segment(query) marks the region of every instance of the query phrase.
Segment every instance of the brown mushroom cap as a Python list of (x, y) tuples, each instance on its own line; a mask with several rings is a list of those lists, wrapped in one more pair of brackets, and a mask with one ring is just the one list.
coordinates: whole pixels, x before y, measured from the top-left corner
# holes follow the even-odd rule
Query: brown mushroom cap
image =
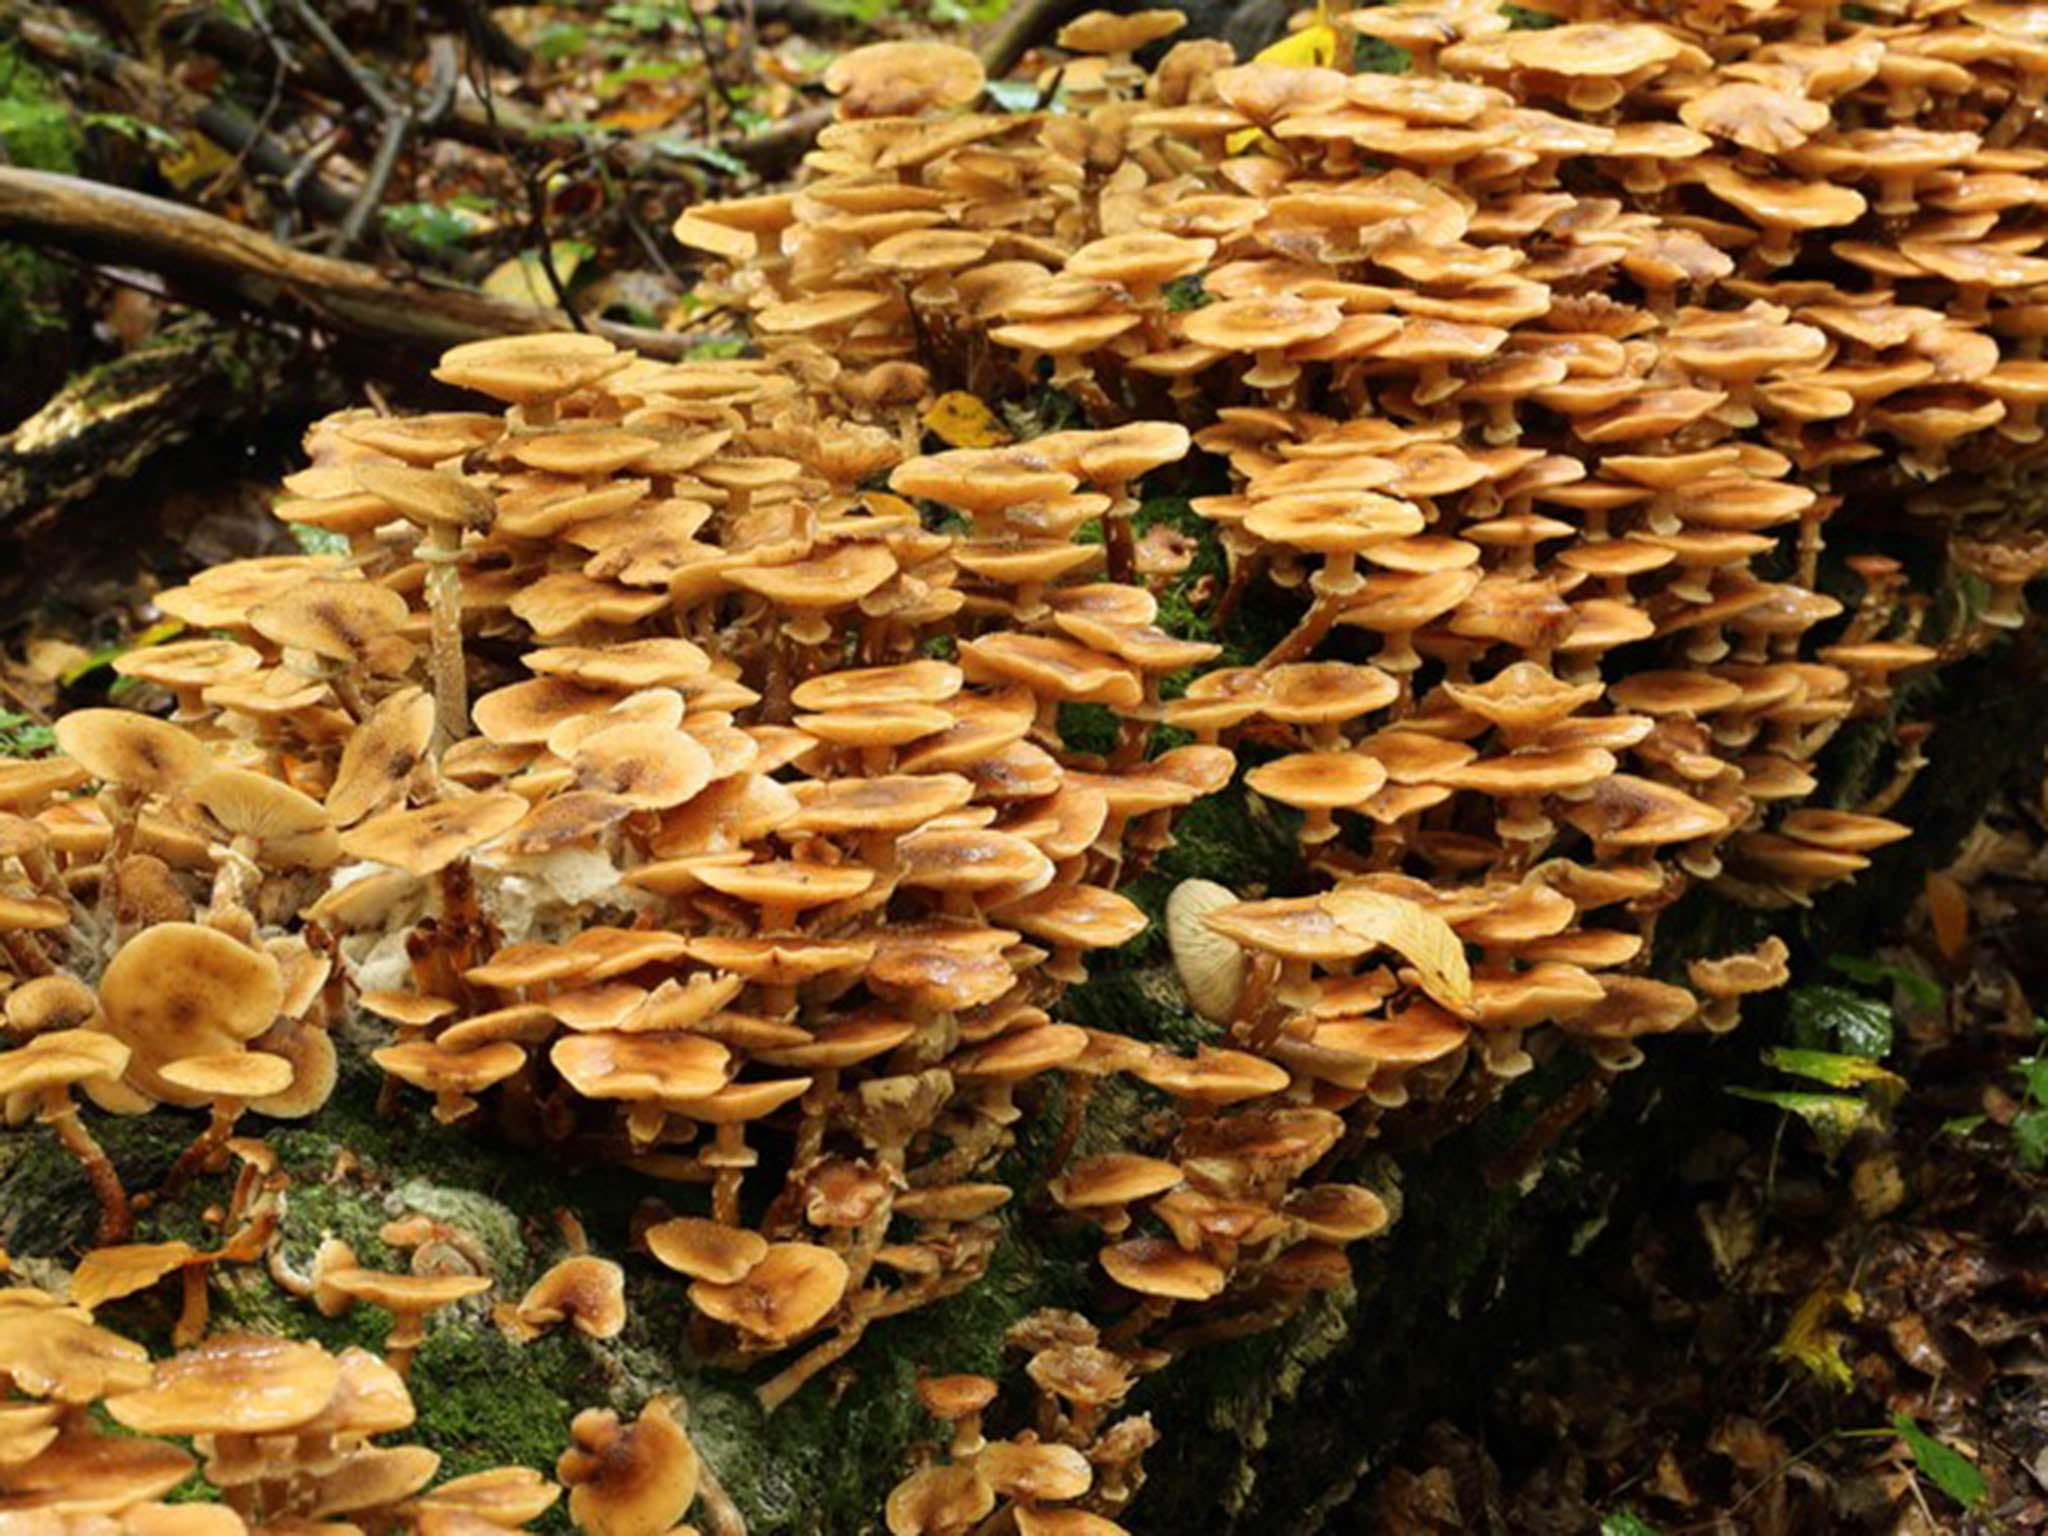
[(557, 1475), (570, 1490), (569, 1515), (579, 1529), (597, 1536), (660, 1536), (677, 1526), (696, 1496), (701, 1470), (694, 1446), (664, 1398), (651, 1401), (633, 1422), (621, 1427), (616, 1415), (604, 1410), (586, 1410), (571, 1424), (572, 1444), (557, 1464)]
[(120, 1513), (134, 1505), (162, 1497), (187, 1479), (196, 1463), (184, 1450), (160, 1440), (80, 1432), (62, 1435), (25, 1465), (7, 1468), (5, 1492), (0, 1494), (0, 1511), (14, 1511), (32, 1518), (37, 1511), (59, 1516), (84, 1517)]
[(65, 714), (54, 727), (59, 750), (96, 779), (143, 793), (176, 795), (215, 766), (200, 740), (181, 727), (122, 709), (84, 709)]
[(890, 1536), (936, 1536), (972, 1530), (995, 1510), (996, 1493), (987, 1480), (973, 1464), (942, 1464), (919, 1469), (894, 1487), (887, 1498), (884, 1515)]
[(271, 1027), (284, 1001), (284, 979), (275, 958), (239, 943), (219, 929), (173, 921), (145, 929), (120, 948), (102, 976), (100, 994), (105, 1030), (131, 1050), (125, 1081), (153, 1097), (190, 1108), (205, 1103), (205, 1096), (178, 1087), (162, 1076), (165, 1065), (185, 1057), (230, 1053)]
[(935, 109), (965, 106), (980, 95), (987, 78), (978, 58), (964, 48), (937, 42), (892, 42), (865, 45), (840, 56), (825, 73), (825, 87), (840, 99), (840, 115), (850, 119), (916, 116)]
[(614, 1339), (624, 1328), (627, 1315), (623, 1271), (616, 1262), (588, 1255), (576, 1255), (555, 1264), (524, 1294), (516, 1309), (519, 1320), (530, 1325), (544, 1326), (567, 1320), (582, 1334), (595, 1339)]
[(422, 807), (389, 811), (362, 822), (341, 837), (341, 847), (350, 857), (391, 865), (414, 875), (428, 875), (439, 871), (485, 843), (511, 830), (532, 809), (522, 796), (506, 791), (453, 798)]
[(140, 1435), (270, 1434), (288, 1432), (311, 1420), (327, 1406), (341, 1382), (341, 1364), (317, 1344), (248, 1335), (219, 1335), (158, 1364), (149, 1387), (108, 1397), (105, 1407), (117, 1422)]
[(762, 1258), (739, 1281), (724, 1283), (698, 1279), (690, 1288), (691, 1302), (705, 1314), (768, 1346), (781, 1346), (801, 1336), (820, 1324), (840, 1303), (851, 1275), (843, 1258), (834, 1251), (806, 1243), (784, 1242), (771, 1244)]
[(729, 1286), (741, 1280), (768, 1255), (768, 1241), (755, 1232), (700, 1218), (678, 1217), (649, 1227), (643, 1235), (649, 1250), (660, 1263), (700, 1280)]
[(1105, 1248), (1100, 1256), (1104, 1269), (1120, 1285), (1143, 1296), (1171, 1300), (1203, 1301), (1220, 1294), (1228, 1278), (1225, 1271), (1201, 1256), (1186, 1252), (1174, 1244), (1157, 1238), (1137, 1238)]
[(999, 1494), (1027, 1503), (1054, 1502), (1082, 1497), (1093, 1483), (1093, 1470), (1087, 1459), (1073, 1447), (1053, 1442), (993, 1441), (976, 1457), (975, 1466)]
[(147, 1351), (140, 1345), (92, 1324), (75, 1308), (19, 1306), (0, 1310), (0, 1374), (7, 1375), (17, 1393), (62, 1404), (82, 1405), (145, 1388), (153, 1377)]

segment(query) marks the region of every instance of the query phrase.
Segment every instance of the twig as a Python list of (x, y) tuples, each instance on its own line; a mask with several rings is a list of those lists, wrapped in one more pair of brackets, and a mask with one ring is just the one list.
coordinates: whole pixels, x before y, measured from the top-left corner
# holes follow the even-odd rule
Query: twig
[[(707, 77), (728, 118), (736, 111), (736, 101), (724, 79), (705, 19), (695, 4), (685, 3), (683, 8), (689, 18), (703, 56)], [(707, 116), (706, 137), (711, 137), (712, 126)]]
[(362, 99), (382, 116), (388, 119), (401, 115), (404, 109), (383, 87), (373, 74), (356, 60), (352, 53), (328, 24), (306, 0), (281, 0), (285, 7), (342, 72)]
[(979, 50), (979, 56), (988, 76), (996, 79), (1008, 73), (1027, 51), (1081, 8), (1081, 0), (1025, 0), (1011, 11)]

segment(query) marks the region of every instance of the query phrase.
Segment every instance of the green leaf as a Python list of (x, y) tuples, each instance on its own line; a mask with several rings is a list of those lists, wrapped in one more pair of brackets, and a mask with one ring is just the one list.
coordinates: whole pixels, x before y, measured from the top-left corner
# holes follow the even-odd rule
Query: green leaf
[(1631, 1510), (1625, 1510), (1604, 1517), (1599, 1528), (1600, 1536), (1661, 1536), (1659, 1529), (1643, 1519)]
[(2038, 1172), (2048, 1168), (2048, 1109), (2032, 1109), (2018, 1113), (2010, 1124), (2020, 1165), (2028, 1171)]
[(1859, 1096), (1795, 1091), (1771, 1091), (1734, 1087), (1727, 1090), (1732, 1096), (1772, 1106), (1796, 1115), (1805, 1122), (1829, 1157), (1836, 1155), (1859, 1130), (1874, 1123), (1875, 1117), (1871, 1104)]
[(1885, 1004), (1844, 987), (1824, 984), (1802, 987), (1792, 992), (1789, 1009), (1794, 1039), (1799, 1046), (1819, 1050), (1831, 1049), (1874, 1059), (1887, 1055), (1892, 1046), (1894, 1021), (1890, 1008)]
[(2048, 1057), (2038, 1056), (2022, 1060), (2015, 1064), (2014, 1071), (2025, 1084), (2029, 1099), (2036, 1105), (2048, 1106)]
[(532, 52), (545, 63), (556, 64), (581, 53), (588, 44), (588, 34), (584, 28), (570, 23), (552, 22), (540, 26), (531, 37)]
[(24, 714), (0, 709), (0, 756), (17, 757), (31, 756), (51, 749), (55, 745), (54, 731), (50, 726), (41, 724)]
[(750, 173), (746, 163), (724, 149), (705, 141), (672, 135), (658, 136), (650, 142), (657, 151), (667, 157), (699, 164), (729, 176), (743, 177)]
[(1865, 1057), (1812, 1049), (1770, 1048), (1763, 1053), (1763, 1061), (1781, 1071), (1815, 1081), (1836, 1089), (1872, 1088), (1880, 1099), (1895, 1099), (1905, 1086), (1902, 1078)]
[(1988, 1493), (1988, 1482), (1982, 1471), (1957, 1451), (1927, 1433), (1907, 1414), (1894, 1413), (1891, 1424), (1906, 1444), (1916, 1466), (1943, 1493), (1967, 1511), (1976, 1509)]
[(1966, 1139), (1988, 1123), (1988, 1116), (1980, 1113), (1956, 1117), (1946, 1121), (1940, 1127), (1941, 1134), (1955, 1137), (1959, 1139)]
[(1912, 1003), (1923, 1008), (1938, 1008), (1944, 1000), (1944, 991), (1937, 981), (1909, 964), (1874, 960), (1856, 956), (1838, 954), (1829, 956), (1829, 967), (1850, 979), (1868, 986), (1893, 985)]

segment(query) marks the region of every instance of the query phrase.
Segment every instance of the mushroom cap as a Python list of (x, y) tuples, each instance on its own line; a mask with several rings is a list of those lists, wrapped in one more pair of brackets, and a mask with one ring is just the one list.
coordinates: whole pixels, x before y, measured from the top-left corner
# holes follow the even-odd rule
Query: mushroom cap
[(51, 1088), (65, 1088), (97, 1080), (119, 1077), (129, 1060), (129, 1048), (110, 1036), (88, 1029), (69, 1029), (41, 1033), (14, 1050), (0, 1053), (0, 1101), (16, 1093), (28, 1094)]
[(728, 1285), (739, 1282), (768, 1255), (768, 1241), (750, 1229), (737, 1228), (701, 1218), (679, 1217), (650, 1226), (643, 1235), (651, 1254), (664, 1265), (699, 1280)]
[[(405, 597), (387, 587), (367, 580), (320, 579), (301, 584), (250, 610), (247, 621), (260, 635), (281, 647), (305, 651), (327, 661), (360, 667), (377, 676), (397, 676), (414, 660), (414, 647), (397, 633), (410, 616)], [(431, 473), (392, 466), (365, 466), (361, 469), (383, 468), (393, 473)]]
[(1138, 1294), (1161, 1299), (1197, 1301), (1211, 1300), (1223, 1290), (1228, 1277), (1224, 1270), (1197, 1254), (1187, 1252), (1171, 1242), (1155, 1238), (1137, 1238), (1106, 1247), (1099, 1257), (1106, 1272), (1119, 1284)]
[(146, 1348), (89, 1322), (76, 1308), (22, 1307), (0, 1309), (0, 1373), (8, 1377), (17, 1393), (70, 1405), (87, 1404), (147, 1386), (153, 1375)]
[(1047, 1186), (1054, 1199), (1063, 1209), (1076, 1210), (1121, 1206), (1162, 1193), (1178, 1185), (1183, 1171), (1174, 1163), (1130, 1153), (1108, 1153), (1079, 1159)]
[(568, 1514), (577, 1527), (593, 1536), (662, 1536), (678, 1525), (696, 1496), (701, 1467), (692, 1442), (664, 1399), (657, 1398), (648, 1403), (636, 1420), (622, 1427), (613, 1413), (588, 1409), (572, 1423), (572, 1446), (558, 1462), (557, 1475), (570, 1489)]
[(73, 1028), (86, 1024), (98, 1010), (97, 998), (91, 989), (72, 976), (59, 973), (29, 979), (16, 985), (5, 997), (4, 1014), (7, 1030), (19, 1036), (30, 1037), (47, 1031)]
[(519, 1319), (527, 1324), (546, 1325), (568, 1320), (584, 1335), (600, 1340), (614, 1338), (623, 1330), (627, 1315), (623, 1269), (613, 1261), (589, 1255), (576, 1255), (559, 1262), (544, 1273), (524, 1295), (516, 1308)]
[(191, 785), (190, 798), (235, 839), (247, 838), (259, 846), (262, 862), (291, 867), (324, 868), (338, 862), (341, 850), (328, 811), (315, 799), (264, 773), (233, 767), (217, 767)]
[(1056, 40), (1059, 47), (1071, 52), (1101, 54), (1127, 54), (1179, 31), (1186, 23), (1186, 15), (1177, 9), (1150, 9), (1125, 13), (1097, 10), (1087, 12), (1068, 22), (1059, 29)]
[(1283, 1203), (1283, 1213), (1302, 1223), (1310, 1237), (1324, 1242), (1345, 1243), (1376, 1235), (1386, 1229), (1392, 1219), (1386, 1203), (1372, 1191), (1355, 1185), (1320, 1184), (1291, 1191)]
[(1074, 1499), (1086, 1494), (1093, 1481), (1093, 1470), (1085, 1456), (1073, 1447), (1055, 1442), (993, 1441), (976, 1457), (975, 1466), (997, 1493), (1028, 1503)]
[(443, 354), (433, 376), (443, 382), (513, 404), (531, 404), (555, 399), (586, 387), (629, 365), (633, 358), (599, 336), (579, 332), (495, 337), (459, 345)]
[(214, 767), (213, 759), (199, 739), (180, 726), (122, 709), (82, 709), (63, 715), (55, 725), (58, 749), (97, 780), (150, 794), (177, 795)]
[(0, 1511), (78, 1517), (124, 1514), (132, 1507), (163, 1496), (185, 1481), (195, 1467), (194, 1459), (182, 1449), (161, 1440), (81, 1432), (63, 1434), (27, 1463), (6, 1469), (6, 1492), (0, 1495)]
[(115, 955), (101, 978), (100, 998), (105, 1030), (131, 1050), (124, 1081), (148, 1095), (188, 1108), (207, 1100), (165, 1079), (161, 1070), (174, 1059), (231, 1052), (271, 1027), (284, 1001), (284, 978), (275, 958), (251, 949), (216, 929), (187, 922), (168, 922), (149, 927), (131, 938)]
[(844, 1260), (833, 1250), (801, 1242), (772, 1243), (763, 1257), (740, 1280), (726, 1284), (700, 1279), (690, 1286), (691, 1301), (700, 1311), (769, 1346), (781, 1346), (816, 1328), (840, 1303), (851, 1275)]
[(920, 1469), (894, 1486), (887, 1498), (884, 1513), (889, 1536), (944, 1536), (972, 1530), (995, 1510), (997, 1494), (974, 1464), (939, 1464)]
[(385, 1309), (402, 1318), (422, 1315), (491, 1290), (493, 1282), (489, 1276), (461, 1274), (418, 1275), (389, 1273), (351, 1266), (331, 1270), (322, 1277), (323, 1283), (352, 1300)]
[(246, 1100), (282, 1093), (293, 1083), (293, 1065), (280, 1057), (252, 1049), (185, 1057), (167, 1063), (159, 1070), (164, 1080), (179, 1088), (210, 1099)]
[(718, 1042), (692, 1034), (594, 1032), (558, 1038), (550, 1048), (549, 1058), (576, 1092), (590, 1099), (649, 1100), (702, 1099), (725, 1085), (730, 1055)]
[(979, 59), (967, 49), (939, 42), (885, 42), (859, 47), (837, 58), (824, 75), (824, 86), (838, 98), (840, 115), (846, 119), (912, 117), (937, 109), (964, 107), (980, 96), (987, 78)]
[(347, 826), (385, 807), (398, 796), (425, 757), (434, 725), (434, 699), (420, 688), (406, 687), (386, 696), (371, 709), (345, 742), (324, 802), (329, 816), (336, 825)]
[(1157, 1049), (1131, 1069), (1141, 1080), (1177, 1098), (1209, 1106), (1236, 1103), (1284, 1091), (1291, 1079), (1283, 1068), (1247, 1052), (1200, 1045), (1190, 1058)]
[(104, 1406), (116, 1422), (141, 1435), (271, 1434), (289, 1432), (317, 1416), (330, 1402), (341, 1382), (341, 1364), (317, 1344), (249, 1335), (217, 1335), (156, 1365), (150, 1386), (109, 1397)]
[(1243, 945), (1208, 924), (1210, 914), (1241, 905), (1238, 895), (1214, 881), (1193, 879), (1180, 882), (1169, 895), (1165, 911), (1168, 943), (1180, 981), (1195, 1012), (1212, 1023), (1227, 1023), (1234, 1015), (1244, 986), (1245, 962)]
[(390, 865), (416, 876), (432, 875), (484, 844), (510, 831), (532, 809), (524, 797), (512, 792), (489, 792), (447, 799), (414, 809), (396, 809), (366, 819), (341, 837), (341, 848), (349, 857)]

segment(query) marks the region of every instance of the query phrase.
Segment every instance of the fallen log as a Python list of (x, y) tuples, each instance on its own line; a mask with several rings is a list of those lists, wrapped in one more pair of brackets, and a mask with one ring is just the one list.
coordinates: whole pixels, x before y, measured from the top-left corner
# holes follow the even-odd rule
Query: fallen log
[[(561, 311), (500, 300), (465, 287), (430, 285), (393, 278), (366, 264), (301, 252), (219, 217), (134, 191), (54, 173), (0, 167), (0, 238), (20, 239), (32, 246), (66, 251), (91, 263), (144, 268), (170, 278), (196, 305), (229, 313), (256, 313), (293, 327), (307, 327), (419, 357), (432, 357), (455, 343), (489, 336), (559, 330), (579, 323)], [(673, 359), (686, 354), (690, 343), (684, 336), (590, 318), (579, 325), (651, 357)]]

